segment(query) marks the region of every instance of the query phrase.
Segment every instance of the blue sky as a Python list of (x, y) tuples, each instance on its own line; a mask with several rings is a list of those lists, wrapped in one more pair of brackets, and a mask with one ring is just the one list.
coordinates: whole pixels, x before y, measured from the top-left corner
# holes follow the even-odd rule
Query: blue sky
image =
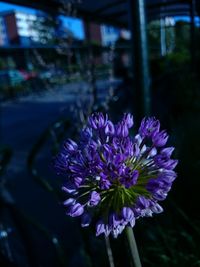
[[(183, 21), (190, 22), (190, 17), (188, 16), (177, 16), (173, 18), (176, 20), (174, 21)], [(195, 17), (195, 22), (198, 27), (200, 23), (200, 20), (198, 16)]]
[[(68, 17), (60, 16), (60, 17), (63, 21), (65, 26), (69, 28), (69, 30), (73, 32), (75, 36), (76, 37), (80, 39), (84, 39), (83, 22), (79, 19)], [(37, 11), (31, 8), (29, 8), (21, 6), (0, 2), (0, 12), (8, 11), (11, 10), (15, 10), (24, 12), (33, 14), (37, 13)]]

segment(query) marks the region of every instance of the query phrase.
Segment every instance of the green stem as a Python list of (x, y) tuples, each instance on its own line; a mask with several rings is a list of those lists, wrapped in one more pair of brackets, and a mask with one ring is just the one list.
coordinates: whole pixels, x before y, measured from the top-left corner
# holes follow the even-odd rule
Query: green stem
[(112, 251), (110, 243), (110, 241), (109, 237), (106, 237), (105, 235), (105, 240), (107, 253), (109, 262), (109, 266), (111, 267), (115, 267), (114, 262), (113, 254)]
[(132, 228), (128, 226), (125, 230), (128, 243), (131, 257), (134, 267), (142, 267), (140, 259), (139, 254), (137, 247), (136, 241), (134, 235)]

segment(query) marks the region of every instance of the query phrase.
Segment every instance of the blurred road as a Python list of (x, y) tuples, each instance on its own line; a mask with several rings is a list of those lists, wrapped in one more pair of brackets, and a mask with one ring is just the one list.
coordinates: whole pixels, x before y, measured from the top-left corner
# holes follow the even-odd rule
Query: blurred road
[[(7, 101), (1, 105), (1, 119), (0, 123), (1, 131), (0, 135), (1, 137), (1, 142), (10, 146), (15, 152), (14, 157), (17, 162), (14, 165), (16, 170), (23, 168), (21, 160), (25, 159), (26, 154), (46, 127), (58, 117), (61, 116), (68, 116), (69, 110), (76, 102), (81, 102), (87, 105), (90, 103), (92, 95), (88, 88), (88, 84), (81, 82), (83, 83), (77, 83), (69, 84), (53, 90), (43, 92), (28, 96), (21, 97), (21, 98), (14, 101)], [(101, 80), (98, 84), (98, 99), (103, 100), (109, 93), (109, 87), (116, 85), (117, 81), (106, 82)]]
[[(38, 185), (28, 174), (26, 161), (30, 150), (42, 133), (48, 126), (60, 116), (68, 117), (70, 105), (74, 104), (77, 101), (84, 101), (85, 104), (89, 103), (92, 94), (88, 91), (88, 85), (84, 83), (75, 83), (52, 90), (33, 95), (22, 97), (18, 100), (5, 102), (1, 106), (1, 143), (10, 147), (13, 152), (13, 156), (5, 177), (8, 180), (9, 188), (17, 202), (17, 206), (33, 219), (46, 227), (51, 232), (61, 238), (67, 252), (68, 262), (68, 266), (87, 266), (82, 254), (83, 246), (80, 236), (80, 229), (76, 220), (72, 220), (64, 215), (64, 211), (62, 207), (55, 198)], [(42, 173), (50, 182), (57, 178), (55, 173), (50, 168), (52, 156), (48, 145), (39, 157), (39, 165)], [(55, 267), (55, 255), (51, 252), (47, 257), (46, 252), (43, 256), (40, 252), (43, 246), (49, 246), (45, 240), (42, 241), (36, 238), (35, 242), (36, 254), (41, 260), (41, 266)], [(98, 83), (98, 99), (104, 99), (108, 93), (108, 88), (116, 83), (115, 81), (111, 82), (106, 82), (102, 81)], [(53, 247), (49, 247), (50, 252)]]

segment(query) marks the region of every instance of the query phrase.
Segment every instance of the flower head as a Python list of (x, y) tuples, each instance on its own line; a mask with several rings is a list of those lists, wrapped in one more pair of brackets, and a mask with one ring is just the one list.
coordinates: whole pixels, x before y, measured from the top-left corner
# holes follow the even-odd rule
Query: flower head
[(64, 202), (68, 215), (75, 217), (81, 217), (81, 223), (82, 227), (86, 227), (93, 223), (96, 225), (96, 234), (97, 236), (103, 233), (106, 235), (112, 234), (115, 238), (122, 232), (127, 225), (134, 226), (136, 219), (147, 216), (151, 216), (155, 213), (159, 213), (163, 211), (162, 207), (157, 202), (165, 199), (177, 174), (173, 171), (178, 161), (171, 158), (174, 147), (164, 147), (168, 139), (168, 134), (164, 131), (160, 131), (160, 122), (154, 118), (144, 118), (141, 123), (138, 134), (131, 138), (129, 135), (129, 130), (133, 125), (133, 118), (131, 114), (125, 114), (121, 121), (114, 125), (110, 120), (107, 115), (105, 116), (101, 113), (94, 113), (89, 117), (87, 125), (82, 129), (78, 143), (71, 140), (65, 142), (63, 148), (56, 157), (55, 166), (59, 174), (65, 175), (66, 179), (66, 183), (63, 187), (64, 191), (69, 194), (69, 198)]

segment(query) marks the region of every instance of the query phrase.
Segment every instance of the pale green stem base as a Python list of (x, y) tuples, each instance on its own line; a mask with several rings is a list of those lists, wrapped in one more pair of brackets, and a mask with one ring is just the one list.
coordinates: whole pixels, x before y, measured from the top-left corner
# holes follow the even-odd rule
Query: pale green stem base
[(114, 261), (111, 247), (110, 242), (110, 241), (109, 237), (106, 237), (105, 235), (105, 240), (107, 253), (110, 267), (116, 267), (114, 265)]
[(126, 230), (126, 236), (127, 238), (130, 251), (130, 253), (134, 267), (142, 267), (140, 259), (139, 254), (137, 247), (136, 241), (134, 235), (133, 230), (130, 226), (126, 227), (125, 232)]

